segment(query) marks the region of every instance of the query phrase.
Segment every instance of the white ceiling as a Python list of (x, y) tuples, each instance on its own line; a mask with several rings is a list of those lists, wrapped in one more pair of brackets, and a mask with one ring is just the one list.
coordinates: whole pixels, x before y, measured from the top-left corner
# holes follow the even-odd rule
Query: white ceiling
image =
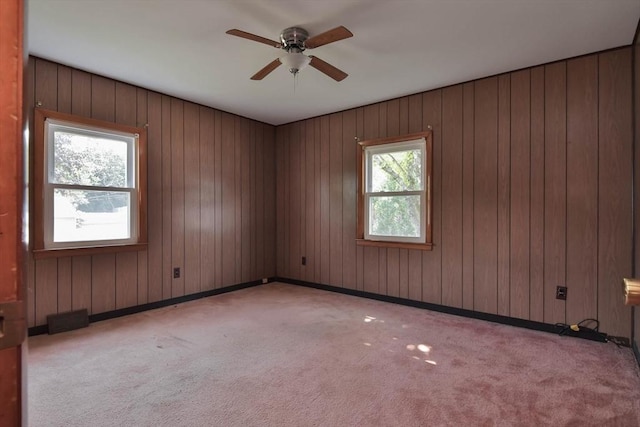
[[(500, 73), (606, 49), (631, 44), (640, 18), (640, 0), (249, 0), (27, 0), (29, 52), (34, 55), (236, 114), (276, 125)], [(248, 78), (283, 52), (265, 45), (225, 34), (226, 30), (236, 28), (277, 41), (282, 28), (301, 25), (313, 36), (342, 24), (354, 33), (354, 37), (308, 51), (348, 73), (349, 77), (338, 83), (310, 67), (300, 73), (294, 91), (294, 78), (281, 66), (260, 82)]]

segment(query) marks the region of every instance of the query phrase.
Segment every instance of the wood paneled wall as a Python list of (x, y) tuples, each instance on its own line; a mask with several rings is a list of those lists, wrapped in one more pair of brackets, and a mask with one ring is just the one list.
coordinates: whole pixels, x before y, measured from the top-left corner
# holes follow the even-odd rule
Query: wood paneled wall
[[(632, 272), (632, 49), (628, 47), (513, 72), (281, 126), (276, 129), (277, 231), (277, 276), (548, 323), (574, 323), (590, 317), (599, 319), (604, 333), (630, 337), (631, 309), (622, 305), (621, 280)], [(434, 133), (434, 251), (356, 246), (356, 138), (367, 139), (422, 131), (432, 125)], [(557, 285), (568, 286), (567, 302), (554, 298)]]
[[(27, 102), (48, 109), (130, 125), (148, 125), (148, 227), (149, 243), (147, 251), (35, 260), (28, 259), (29, 327), (46, 324), (46, 315), (85, 308), (92, 314), (110, 311), (274, 276), (275, 272), (275, 255), (272, 249), (275, 236), (275, 188), (274, 127), (40, 59), (31, 58), (29, 66), (29, 92)], [(173, 267), (181, 267), (182, 276), (173, 280)]]

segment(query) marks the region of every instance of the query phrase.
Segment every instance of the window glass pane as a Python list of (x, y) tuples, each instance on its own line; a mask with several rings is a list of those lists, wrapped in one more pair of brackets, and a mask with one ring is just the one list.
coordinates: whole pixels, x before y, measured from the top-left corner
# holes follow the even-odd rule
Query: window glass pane
[(129, 224), (131, 205), (130, 194), (126, 192), (100, 191), (66, 189), (54, 189), (54, 229), (53, 238), (54, 242), (90, 241), (130, 239), (131, 235)]
[(418, 195), (404, 195), (402, 196), (371, 196), (369, 199), (369, 235), (376, 236), (420, 237), (420, 201), (421, 197)]
[(128, 142), (84, 134), (78, 134), (66, 131), (56, 130), (54, 134), (53, 154), (54, 152), (52, 177), (50, 177), (51, 183), (108, 187), (128, 187), (127, 166)]
[(421, 191), (423, 187), (422, 152), (420, 149), (407, 150), (384, 153), (371, 154), (371, 175), (370, 192), (376, 192), (401, 191)]

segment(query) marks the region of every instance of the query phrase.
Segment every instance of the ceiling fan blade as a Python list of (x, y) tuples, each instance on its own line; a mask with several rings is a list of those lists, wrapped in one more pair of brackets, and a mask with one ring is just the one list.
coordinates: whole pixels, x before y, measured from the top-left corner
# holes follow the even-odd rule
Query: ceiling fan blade
[(314, 56), (310, 56), (311, 60), (309, 64), (311, 66), (330, 77), (339, 82), (346, 78), (348, 74), (344, 72), (330, 64)]
[(279, 66), (281, 65), (280, 59), (276, 58), (276, 59), (267, 65), (251, 77), (251, 80), (261, 80), (274, 70)]
[(250, 33), (240, 30), (236, 29), (227, 30), (226, 33), (235, 36), (239, 37), (258, 42), (269, 45), (273, 47), (279, 48), (282, 46), (281, 43)]
[(335, 28), (307, 39), (304, 43), (305, 48), (311, 49), (344, 39), (354, 36), (348, 29), (343, 26), (340, 26)]

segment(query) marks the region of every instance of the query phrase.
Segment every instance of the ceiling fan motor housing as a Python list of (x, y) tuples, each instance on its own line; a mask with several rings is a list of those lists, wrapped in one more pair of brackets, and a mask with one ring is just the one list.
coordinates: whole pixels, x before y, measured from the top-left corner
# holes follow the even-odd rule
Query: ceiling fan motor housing
[(309, 35), (307, 31), (301, 28), (297, 27), (291, 27), (282, 31), (280, 38), (282, 44), (282, 48), (287, 51), (301, 52), (305, 50), (304, 42), (308, 39)]

